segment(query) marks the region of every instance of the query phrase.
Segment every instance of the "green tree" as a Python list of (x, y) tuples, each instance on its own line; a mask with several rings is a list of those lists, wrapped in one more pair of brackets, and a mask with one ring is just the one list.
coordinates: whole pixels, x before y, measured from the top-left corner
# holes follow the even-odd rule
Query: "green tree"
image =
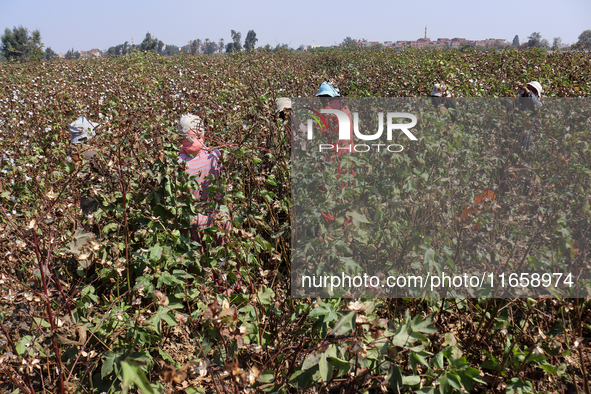
[(516, 35), (513, 40), (512, 43), (513, 46), (515, 47), (519, 47), (520, 45), (519, 37), (520, 36)]
[(166, 45), (163, 51), (164, 55), (169, 56), (173, 56), (181, 52), (179, 47), (175, 45)]
[(45, 60), (49, 61), (57, 59), (58, 57), (55, 51), (53, 51), (51, 47), (47, 47), (45, 51)]
[(195, 39), (197, 40), (193, 40), (189, 41), (188, 52), (190, 54), (196, 54), (200, 53), (202, 47), (202, 43), (201, 39)]
[(12, 30), (6, 28), (4, 33), (1, 37), (2, 44), (0, 50), (6, 59), (25, 60), (40, 60), (44, 58), (44, 54), (42, 49), (43, 45), (41, 41), (41, 36), (39, 30), (34, 30), (32, 33), (22, 26), (12, 28)]
[(129, 44), (126, 40), (124, 43), (113, 47), (110, 47), (107, 51), (107, 55), (114, 56), (126, 55), (129, 54)]
[(585, 48), (591, 48), (591, 30), (585, 30), (579, 35), (578, 40), (578, 44)]
[(234, 30), (231, 30), (231, 34), (233, 42), (227, 44), (226, 48), (226, 52), (231, 53), (239, 52), (242, 50), (241, 37), (241, 33)]
[(203, 45), (203, 50), (205, 54), (213, 54), (217, 53), (219, 48), (217, 43), (213, 41), (211, 41), (207, 38), (206, 38)]
[(341, 44), (342, 47), (345, 48), (358, 48), (358, 43), (359, 41), (348, 36), (348, 37), (345, 38)]
[(223, 38), (220, 38), (218, 44), (218, 52), (221, 53), (223, 52), (225, 47), (224, 40)]
[(139, 45), (138, 49), (141, 51), (150, 51), (154, 53), (161, 53), (164, 43), (156, 38), (157, 37), (152, 37), (152, 35), (148, 32), (145, 37), (141, 44)]
[(65, 56), (66, 59), (78, 59), (80, 58), (80, 54), (79, 51), (74, 51), (73, 47), (71, 50), (68, 50)]
[(258, 40), (256, 37), (256, 34), (254, 30), (249, 30), (246, 37), (244, 46), (247, 51), (253, 51), (255, 48), (256, 44)]
[(285, 43), (281, 44), (277, 44), (275, 48), (274, 47), (274, 52), (293, 52), (293, 49), (289, 47), (289, 45)]
[(552, 49), (554, 50), (558, 50), (562, 48), (563, 47), (563, 43), (561, 37), (554, 37), (553, 42)]
[(542, 38), (541, 34), (538, 32), (533, 32), (528, 38), (527, 46), (530, 47), (544, 48), (548, 48), (549, 44), (548, 40)]

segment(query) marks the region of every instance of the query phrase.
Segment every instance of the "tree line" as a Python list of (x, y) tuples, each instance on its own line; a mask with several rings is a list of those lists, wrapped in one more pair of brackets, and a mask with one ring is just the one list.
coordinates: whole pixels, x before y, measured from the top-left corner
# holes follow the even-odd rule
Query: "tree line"
[[(255, 30), (249, 30), (243, 43), (241, 33), (231, 29), (231, 41), (226, 44), (222, 37), (217, 41), (207, 38), (203, 40), (198, 38), (191, 40), (184, 46), (166, 44), (148, 32), (143, 40), (139, 45), (131, 44), (127, 41), (121, 44), (107, 48), (107, 55), (114, 56), (126, 55), (133, 51), (150, 52), (164, 56), (173, 56), (180, 53), (191, 54), (210, 54), (233, 53), (245, 51), (295, 51), (286, 44), (278, 44), (274, 47), (268, 44), (262, 47), (256, 47), (258, 40)], [(57, 59), (58, 55), (50, 47), (44, 48), (39, 30), (30, 31), (22, 26), (10, 28), (6, 28), (1, 37), (0, 60), (50, 60)], [(558, 50), (567, 48), (576, 49), (591, 49), (591, 30), (585, 30), (579, 35), (577, 43), (570, 46), (564, 45), (560, 37), (555, 37), (551, 46), (548, 40), (543, 38), (539, 32), (533, 32), (522, 44), (517, 34), (509, 46), (517, 48), (537, 48)], [(346, 49), (357, 49), (360, 43), (368, 40), (357, 40), (347, 36), (339, 47)], [(65, 54), (66, 59), (80, 58), (80, 52), (72, 49)], [(298, 50), (304, 50), (303, 44)]]

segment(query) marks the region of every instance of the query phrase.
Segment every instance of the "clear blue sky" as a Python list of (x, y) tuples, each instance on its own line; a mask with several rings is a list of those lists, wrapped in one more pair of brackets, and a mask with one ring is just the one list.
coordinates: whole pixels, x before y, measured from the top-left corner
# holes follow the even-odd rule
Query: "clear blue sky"
[(457, 1), (431, 0), (402, 2), (370, 0), (364, 2), (348, 0), (318, 2), (307, 0), (292, 1), (268, 0), (233, 1), (143, 0), (76, 0), (0, 0), (0, 29), (23, 25), (30, 30), (40, 29), (44, 44), (61, 54), (71, 48), (78, 50), (103, 49), (134, 39), (135, 44), (140, 43), (148, 31), (166, 44), (185, 45), (191, 39), (231, 40), (230, 29), (240, 31), (244, 40), (249, 29), (255, 30), (258, 40), (257, 45), (286, 43), (295, 48), (303, 44), (331, 45), (342, 42), (345, 37), (375, 41), (414, 40), (423, 36), (426, 24), (430, 39), (460, 37), (470, 39), (500, 38), (511, 41), (517, 33), (522, 41), (533, 32), (538, 32), (551, 43), (554, 37), (561, 37), (564, 43), (575, 43), (580, 32), (591, 28), (591, 0), (565, 0), (561, 2), (545, 0), (508, 0), (486, 1), (462, 0)]

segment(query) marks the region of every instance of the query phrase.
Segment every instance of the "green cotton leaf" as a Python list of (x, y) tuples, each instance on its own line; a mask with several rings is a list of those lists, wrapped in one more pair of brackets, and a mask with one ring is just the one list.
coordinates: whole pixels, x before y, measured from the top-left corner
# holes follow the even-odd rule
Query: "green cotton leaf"
[(355, 324), (356, 318), (356, 312), (351, 311), (340, 319), (335, 325), (331, 332), (332, 335), (336, 336), (340, 336), (349, 335), (353, 329)]
[(262, 383), (272, 383), (274, 380), (275, 376), (273, 371), (271, 370), (266, 370), (262, 372), (258, 379), (259, 382)]
[(169, 326), (175, 326), (178, 324), (175, 320), (169, 313), (171, 309), (160, 306), (156, 312), (149, 320), (153, 325), (157, 329), (158, 333), (160, 332), (159, 327), (160, 322), (163, 320), (169, 324)]
[(169, 362), (173, 365), (175, 364), (175, 362), (173, 358), (172, 358), (170, 354), (164, 351), (160, 348), (158, 348), (158, 352), (162, 359)]
[(271, 237), (272, 238), (277, 238), (283, 234), (286, 230), (290, 228), (289, 222), (285, 222), (278, 231), (272, 234)]
[(438, 332), (437, 328), (433, 327), (429, 327), (433, 322), (432, 316), (429, 316), (424, 319), (419, 315), (414, 317), (410, 324), (411, 330), (421, 332), (427, 334), (434, 333)]
[(350, 362), (334, 357), (330, 357), (329, 356), (328, 361), (330, 365), (338, 370), (343, 373), (346, 373), (351, 369), (352, 365)]
[(546, 362), (544, 362), (539, 365), (542, 369), (550, 374), (554, 374), (558, 369), (558, 367), (550, 364)]
[(426, 367), (429, 367), (429, 363), (427, 357), (431, 355), (423, 351), (420, 352), (417, 352), (411, 353), (411, 357), (417, 362), (422, 365)]
[(260, 191), (261, 197), (263, 197), (269, 204), (273, 204), (273, 198), (277, 196), (272, 192), (267, 190), (262, 190)]
[(558, 232), (560, 232), (564, 238), (568, 238), (570, 236), (570, 232), (567, 228), (561, 227), (562, 228), (558, 229)]
[(171, 185), (169, 180), (167, 176), (164, 184), (164, 188), (167, 194), (165, 195), (169, 196), (172, 196), (173, 194), (171, 189)]
[(500, 366), (498, 362), (494, 361), (489, 359), (490, 360), (485, 360), (481, 365), (482, 369), (499, 370), (500, 368)]
[(438, 380), (440, 393), (443, 394), (447, 393), (451, 390), (451, 386), (448, 379), (447, 374), (443, 374)]
[(473, 383), (475, 382), (485, 384), (487, 384), (481, 380), (477, 379), (481, 372), (481, 371), (475, 368), (470, 367), (460, 371), (460, 377), (462, 384), (467, 391), (470, 392), (473, 390)]
[(33, 321), (38, 325), (41, 327), (43, 327), (47, 328), (51, 327), (51, 324), (45, 320), (40, 318), (33, 318)]
[(414, 386), (420, 384), (421, 380), (421, 377), (416, 375), (412, 375), (410, 376), (406, 376), (402, 377), (402, 381), (403, 385), (408, 386)]
[(441, 369), (443, 369), (445, 364), (444, 361), (444, 349), (436, 354), (434, 358), (432, 358), (431, 363), (434, 367)]
[(158, 244), (154, 244), (150, 249), (150, 257), (149, 255), (150, 260), (151, 260), (155, 262), (159, 261), (162, 255), (163, 248)]
[(424, 260), (424, 264), (423, 262), (424, 267), (425, 267), (431, 270), (432, 269), (434, 269), (435, 261), (434, 256), (435, 258), (435, 255), (433, 249), (428, 249), (425, 253)]
[(400, 390), (403, 386), (403, 379), (400, 367), (395, 366), (391, 366), (388, 375), (386, 376), (386, 380), (389, 384), (390, 388), (394, 393), (399, 394), (402, 392)]
[(107, 351), (105, 354), (105, 358), (101, 370), (101, 378), (103, 379), (107, 376), (113, 372), (113, 369), (116, 362), (119, 362), (124, 353), (123, 351), (115, 352)]
[(156, 394), (145, 375), (138, 364), (134, 362), (130, 361), (123, 361), (121, 364), (123, 378), (122, 381), (122, 394), (127, 393), (131, 387), (132, 383), (136, 385), (142, 394)]
[(116, 231), (118, 227), (118, 224), (116, 223), (111, 223), (107, 225), (102, 230), (104, 234), (107, 234), (112, 231)]
[(240, 200), (246, 200), (246, 197), (242, 191), (239, 190), (233, 193), (234, 198), (235, 197)]
[(396, 346), (402, 347), (407, 349), (410, 348), (418, 341), (426, 342), (427, 338), (423, 335), (419, 333), (411, 332), (405, 330), (395, 335), (392, 339), (392, 343)]
[(275, 293), (271, 289), (267, 287), (263, 287), (257, 294), (259, 299), (259, 302), (263, 305), (269, 305), (273, 303), (272, 298), (275, 297)]
[(427, 388), (421, 389), (414, 391), (415, 394), (435, 394), (437, 393), (435, 389), (436, 388), (428, 387)]
[(344, 265), (344, 272), (349, 273), (356, 273), (361, 267), (356, 261), (349, 257), (338, 257), (339, 261), (340, 261), (345, 264)]
[(509, 382), (506, 387), (506, 394), (525, 394), (533, 392), (533, 386), (531, 382), (525, 382), (517, 378), (512, 378)]
[(173, 275), (178, 278), (191, 279), (195, 278), (194, 277), (194, 276), (190, 274), (183, 270), (182, 270), (177, 269), (173, 270)]
[(353, 222), (358, 223), (371, 223), (366, 217), (366, 216), (355, 211), (351, 211), (353, 212), (347, 212), (346, 214), (347, 216), (351, 216), (353, 220)]
[(323, 353), (320, 358), (318, 365), (319, 365), (319, 371), (321, 379), (326, 382), (330, 380), (332, 376), (332, 367), (328, 365), (326, 353)]
[(332, 305), (328, 304), (324, 304), (324, 306), (319, 306), (315, 308), (309, 313), (309, 317), (317, 317), (322, 316), (325, 323), (337, 320), (339, 317), (337, 312)]
[(451, 386), (455, 389), (457, 390), (461, 390), (462, 386), (460, 377), (454, 372), (448, 372), (447, 375), (448, 381)]
[(185, 283), (184, 281), (173, 275), (168, 272), (163, 272), (159, 278), (158, 281), (158, 287), (160, 287), (164, 284), (170, 286), (175, 284), (184, 285)]
[(444, 341), (442, 345), (441, 344), (442, 347), (451, 346), (455, 346), (457, 343), (457, 341), (453, 333), (447, 333), (445, 334), (444, 335)]
[(307, 355), (302, 364), (301, 369), (303, 371), (307, 370), (317, 365), (318, 365), (319, 362), (323, 354), (318, 352), (314, 352)]
[(16, 348), (17, 351), (20, 356), (23, 356), (27, 354), (30, 348), (31, 343), (33, 340), (33, 336), (27, 335), (22, 337), (20, 341), (17, 343)]
[(297, 370), (291, 375), (290, 380), (291, 381), (295, 381), (299, 388), (300, 387), (305, 387), (309, 385), (313, 380), (314, 375), (317, 370), (317, 368), (311, 368), (307, 370)]

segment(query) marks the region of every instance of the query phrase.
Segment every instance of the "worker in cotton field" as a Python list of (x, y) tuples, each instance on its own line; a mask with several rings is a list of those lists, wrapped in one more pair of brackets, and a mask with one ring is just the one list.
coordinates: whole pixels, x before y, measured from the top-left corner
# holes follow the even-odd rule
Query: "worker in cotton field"
[[(222, 198), (219, 193), (212, 197), (209, 188), (215, 180), (221, 176), (223, 168), (220, 162), (221, 153), (216, 149), (209, 149), (205, 143), (207, 129), (202, 119), (196, 115), (189, 114), (181, 117), (178, 123), (178, 134), (181, 139), (179, 162), (186, 162), (186, 172), (191, 176), (195, 177), (200, 188), (191, 192), (197, 204), (203, 207), (202, 212), (193, 217), (190, 232), (192, 240), (202, 243), (205, 229), (214, 227), (223, 232), (223, 236), (215, 235), (213, 246), (220, 246), (225, 244), (225, 239), (230, 227), (230, 219), (219, 211), (204, 206), (212, 202), (212, 198), (218, 201)], [(241, 287), (240, 274), (236, 272), (237, 282), (228, 287), (227, 280), (224, 274), (214, 274), (214, 279), (220, 291), (226, 295), (230, 295)], [(202, 245), (202, 252), (206, 251)]]
[[(212, 181), (220, 176), (222, 172), (222, 167), (219, 160), (221, 153), (216, 149), (209, 149), (205, 144), (206, 129), (203, 121), (199, 116), (189, 114), (181, 117), (178, 124), (178, 134), (181, 138), (181, 145), (179, 158), (186, 163), (186, 171), (190, 176), (194, 176), (200, 186), (200, 190), (193, 190), (192, 193), (195, 199), (199, 204), (204, 205), (210, 201), (208, 189)], [(215, 222), (216, 216), (212, 210), (206, 210), (204, 213), (196, 215), (192, 224), (192, 238), (196, 239), (200, 238), (195, 231), (214, 226)], [(218, 195), (214, 197), (218, 201), (221, 197)]]
[(281, 97), (281, 98), (276, 99), (276, 112), (277, 118), (282, 120), (285, 128), (285, 133), (289, 144), (292, 144), (294, 137), (297, 141), (297, 145), (292, 145), (292, 148), (296, 147), (297, 149), (306, 150), (306, 140), (303, 138), (299, 138), (292, 132), (294, 126), (296, 131), (302, 133), (304, 136), (307, 130), (304, 124), (300, 122), (297, 117), (292, 117), (292, 104), (290, 98)]
[[(338, 138), (339, 134), (339, 125), (336, 116), (331, 114), (325, 114), (324, 117), (328, 123), (328, 128), (322, 130), (321, 134), (325, 138), (326, 142), (335, 146), (335, 149), (328, 151), (328, 155), (339, 156), (350, 153), (352, 151), (354, 144), (352, 137), (352, 130), (350, 129), (349, 134), (350, 138), (341, 140)], [(334, 109), (339, 110), (345, 113), (349, 119), (349, 127), (352, 128), (352, 115), (350, 110), (341, 97), (338, 89), (334, 87), (332, 83), (323, 81), (316, 95), (320, 99), (324, 109)], [(348, 169), (343, 169), (339, 163), (335, 169), (338, 178), (346, 174), (350, 174), (356, 177), (354, 166)], [(333, 222), (335, 218), (331, 212), (321, 212), (323, 218), (328, 222)], [(344, 225), (347, 226), (351, 223), (353, 217), (349, 216), (344, 221)], [(340, 187), (342, 189), (351, 186), (343, 182)], [(335, 158), (329, 159), (331, 161), (335, 161)]]
[(80, 162), (83, 158), (90, 161), (98, 152), (93, 148), (89, 142), (96, 134), (95, 129), (99, 124), (92, 122), (83, 116), (81, 116), (69, 125), (70, 132), (70, 155), (75, 162)]
[(288, 98), (282, 97), (276, 99), (276, 113), (279, 118), (287, 122), (291, 119), (291, 100)]
[[(70, 156), (76, 165), (81, 165), (84, 160), (90, 161), (91, 168), (95, 171), (101, 171), (95, 160), (97, 154), (97, 150), (89, 141), (96, 136), (96, 129), (98, 124), (90, 121), (85, 116), (81, 116), (69, 125), (70, 135), (70, 148), (69, 150)], [(87, 195), (83, 195), (80, 199), (80, 208), (85, 215), (93, 213), (98, 208), (98, 202), (94, 197)], [(87, 187), (91, 182), (90, 178), (92, 174), (86, 173), (83, 180)]]
[(434, 85), (433, 89), (430, 94), (432, 105), (437, 108), (443, 105), (447, 109), (450, 114), (451, 120), (455, 123), (457, 118), (455, 113), (456, 107), (456, 102), (444, 84), (438, 83)]
[[(534, 146), (534, 135), (536, 123), (536, 119), (539, 109), (542, 105), (541, 98), (543, 91), (541, 84), (535, 80), (523, 85), (519, 83), (516, 84), (519, 90), (518, 97), (513, 100), (512, 105), (512, 120), (511, 118), (513, 132), (519, 132), (519, 140), (524, 151), (529, 152), (533, 152)], [(520, 114), (526, 114), (529, 121), (525, 123), (526, 127), (522, 128), (516, 127), (516, 119)]]
[(284, 127), (285, 135), (287, 138), (288, 144), (291, 144), (292, 135), (291, 120), (291, 100), (288, 98), (283, 97), (276, 99), (276, 114), (277, 118), (282, 120)]

